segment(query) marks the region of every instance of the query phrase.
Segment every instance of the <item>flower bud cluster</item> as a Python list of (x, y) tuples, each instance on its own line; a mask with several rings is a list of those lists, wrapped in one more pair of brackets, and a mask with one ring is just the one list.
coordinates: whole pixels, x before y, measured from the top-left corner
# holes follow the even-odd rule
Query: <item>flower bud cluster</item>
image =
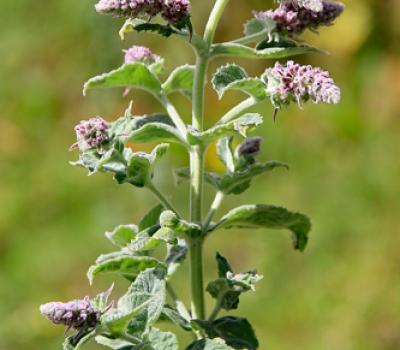
[(60, 324), (78, 330), (95, 327), (99, 323), (101, 312), (92, 306), (88, 297), (86, 297), (82, 300), (76, 300), (65, 303), (59, 302), (53, 302), (45, 304), (40, 307), (40, 311), (44, 316), (55, 324), (59, 325)]
[(189, 0), (100, 0), (96, 5), (97, 12), (104, 14), (108, 14), (117, 16), (134, 18), (146, 16), (152, 17), (159, 14), (167, 21), (172, 24), (175, 24), (188, 17), (191, 9), (191, 5)]
[(278, 61), (274, 67), (267, 70), (263, 77), (268, 86), (267, 90), (276, 106), (278, 107), (283, 104), (288, 104), (294, 100), (299, 104), (311, 100), (315, 103), (326, 103), (337, 104), (340, 100), (341, 95), (339, 87), (335, 84), (329, 73), (319, 68), (315, 68), (309, 65), (300, 65), (290, 61), (285, 65), (281, 65)]
[(260, 20), (271, 19), (276, 22), (278, 32), (285, 33), (292, 35), (298, 35), (302, 33), (307, 29), (316, 30), (321, 26), (328, 26), (333, 24), (334, 20), (340, 16), (344, 10), (344, 6), (342, 3), (330, 1), (322, 1), (322, 11), (313, 11), (308, 8), (295, 5), (291, 2), (284, 2), (276, 9), (263, 12), (255, 13), (255, 18)]
[(77, 136), (77, 146), (81, 151), (85, 151), (89, 149), (98, 148), (109, 141), (109, 135), (108, 131), (109, 127), (108, 123), (102, 118), (98, 116), (87, 120), (83, 120), (75, 127), (75, 131)]
[(142, 62), (150, 64), (154, 63), (161, 58), (160, 57), (159, 55), (153, 54), (149, 48), (141, 46), (135, 46), (123, 51), (125, 53), (124, 62), (125, 64), (129, 64), (137, 62)]

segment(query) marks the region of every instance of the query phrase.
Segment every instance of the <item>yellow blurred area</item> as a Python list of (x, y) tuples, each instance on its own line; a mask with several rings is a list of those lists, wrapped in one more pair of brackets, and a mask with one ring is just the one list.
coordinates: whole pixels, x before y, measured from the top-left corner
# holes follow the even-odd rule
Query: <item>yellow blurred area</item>
[[(293, 252), (288, 233), (271, 231), (223, 231), (211, 237), (206, 246), (206, 279), (215, 278), (214, 255), (216, 250), (227, 256), (237, 272), (257, 268), (265, 277), (254, 294), (245, 295), (236, 314), (248, 317), (256, 329), (263, 350), (400, 350), (400, 342), (400, 59), (400, 0), (346, 0), (347, 10), (334, 27), (322, 28), (319, 34), (309, 33), (303, 37), (310, 44), (327, 50), (330, 54), (296, 57), (296, 61), (320, 66), (329, 71), (342, 89), (342, 103), (337, 106), (294, 106), (279, 114), (277, 123), (272, 122), (272, 107), (266, 102), (253, 110), (265, 115), (265, 123), (253, 134), (264, 136), (262, 160), (275, 159), (290, 164), (290, 172), (279, 170), (256, 180), (251, 189), (241, 197), (229, 196), (218, 215), (240, 204), (261, 203), (281, 205), (307, 213), (314, 220), (310, 244), (304, 255)], [(184, 42), (174, 38), (163, 40), (150, 34), (130, 34), (125, 42), (120, 41), (117, 34), (121, 21), (95, 14), (93, 2), (79, 0), (43, 2), (24, 0), (2, 1), (0, 5), (0, 262), (0, 350), (47, 350), (60, 348), (63, 337), (63, 328), (55, 327), (41, 317), (37, 306), (51, 300), (67, 300), (95, 294), (109, 286), (114, 277), (101, 278), (90, 288), (85, 277), (87, 268), (99, 254), (113, 250), (102, 234), (120, 224), (135, 223), (156, 201), (143, 190), (116, 185), (108, 175), (87, 177), (85, 172), (68, 164), (77, 154), (67, 152), (74, 139), (73, 127), (79, 120), (98, 115), (112, 121), (122, 115), (132, 97), (137, 115), (163, 110), (144, 93), (135, 91), (127, 98), (121, 98), (121, 91), (94, 91), (84, 98), (81, 93), (82, 84), (87, 78), (119, 66), (122, 61), (122, 50), (133, 44), (144, 44), (165, 58), (168, 72), (178, 65), (194, 61), (193, 54)], [(186, 166), (188, 158), (183, 149), (174, 145), (156, 174), (157, 183), (183, 213), (188, 211), (187, 185), (174, 186), (172, 168)], [(243, 22), (250, 18), (252, 9), (264, 10), (273, 3), (265, 0), (232, 0), (217, 36), (217, 40), (228, 40), (241, 35)], [(231, 92), (220, 103), (214, 91), (207, 91), (207, 126), (211, 126), (224, 112), (244, 97)], [(199, 30), (212, 5), (212, 0), (192, 0), (195, 25)], [(238, 60), (252, 74), (261, 74), (272, 62)], [(187, 299), (187, 267), (183, 267), (174, 283)], [(207, 155), (207, 169), (221, 172), (222, 167), (212, 146)], [(184, 98), (174, 95), (173, 99), (188, 122), (191, 104)], [(128, 286), (118, 279), (116, 295)], [(150, 151), (150, 145), (133, 145), (134, 149)], [(219, 60), (210, 66), (211, 72), (226, 61)], [(212, 198), (213, 190), (207, 186), (207, 205)], [(88, 349), (101, 348), (91, 344)]]

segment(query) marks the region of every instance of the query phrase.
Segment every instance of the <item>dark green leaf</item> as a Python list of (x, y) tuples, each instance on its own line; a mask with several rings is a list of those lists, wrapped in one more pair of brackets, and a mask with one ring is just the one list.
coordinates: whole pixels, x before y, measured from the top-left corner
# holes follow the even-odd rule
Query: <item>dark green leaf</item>
[(202, 340), (197, 340), (195, 341), (186, 348), (186, 350), (232, 350), (232, 348), (227, 345), (222, 339), (200, 339)]
[(225, 278), (228, 272), (232, 272), (233, 271), (229, 263), (226, 258), (221, 255), (217, 252), (216, 254), (216, 258), (218, 270), (218, 276), (221, 278)]
[(80, 331), (77, 335), (66, 338), (63, 344), (63, 349), (66, 350), (79, 350), (89, 341), (95, 336), (96, 332), (95, 330), (89, 330), (85, 331)]
[(302, 251), (305, 249), (308, 239), (308, 234), (311, 229), (311, 223), (308, 217), (302, 214), (290, 211), (284, 208), (270, 205), (245, 205), (232, 210), (221, 219), (212, 229), (221, 228), (239, 227), (242, 228), (260, 228), (283, 229), (289, 229), (294, 235), (294, 248)]
[(159, 204), (158, 204), (149, 211), (142, 219), (139, 224), (139, 230), (142, 231), (146, 229), (156, 225), (159, 224), (159, 218), (163, 210), (163, 206)]

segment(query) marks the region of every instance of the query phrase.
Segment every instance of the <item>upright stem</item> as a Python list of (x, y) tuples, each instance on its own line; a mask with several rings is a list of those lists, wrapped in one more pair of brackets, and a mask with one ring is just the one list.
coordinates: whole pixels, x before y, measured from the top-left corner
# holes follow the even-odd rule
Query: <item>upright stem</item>
[(172, 211), (178, 215), (179, 217), (179, 215), (173, 206), (167, 198), (151, 183), (150, 183), (146, 185), (148, 186), (147, 187), (154, 195), (164, 207), (164, 208)]
[[(210, 47), (213, 41), (216, 28), (224, 10), (230, 0), (217, 0), (211, 13), (205, 30), (204, 39), (205, 46), (201, 48), (196, 49), (197, 58), (193, 90), (192, 126), (199, 131), (203, 131), (204, 109), (204, 98)], [(189, 249), (190, 257), (191, 290), (192, 298), (192, 313), (194, 318), (205, 319), (204, 287), (203, 280), (203, 269), (202, 248), (204, 239), (200, 237), (191, 240)], [(190, 156), (191, 178), (190, 201), (190, 211), (191, 221), (197, 223), (201, 224), (202, 220), (203, 193), (204, 181), (204, 149), (199, 145), (191, 147)]]

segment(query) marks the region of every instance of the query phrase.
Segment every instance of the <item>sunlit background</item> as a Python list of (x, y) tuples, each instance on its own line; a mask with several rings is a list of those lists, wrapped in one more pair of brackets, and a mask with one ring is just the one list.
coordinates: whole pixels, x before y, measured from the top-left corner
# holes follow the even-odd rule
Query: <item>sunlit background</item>
[[(273, 231), (226, 231), (217, 233), (206, 243), (206, 279), (215, 278), (213, 255), (217, 249), (228, 257), (237, 272), (257, 268), (265, 277), (256, 292), (245, 295), (236, 314), (246, 316), (253, 322), (264, 350), (400, 350), (400, 2), (396, 0), (348, 0), (346, 12), (334, 27), (305, 35), (308, 42), (329, 51), (330, 55), (303, 56), (295, 59), (327, 68), (342, 88), (343, 100), (339, 106), (306, 106), (301, 110), (294, 106), (279, 115), (277, 124), (272, 123), (272, 108), (267, 102), (254, 110), (266, 115), (264, 126), (253, 134), (265, 137), (262, 159), (277, 159), (291, 164), (290, 172), (279, 170), (255, 181), (253, 186), (243, 197), (229, 197), (219, 214), (239, 204), (257, 203), (278, 204), (310, 214), (314, 225), (309, 246), (304, 254), (293, 251), (288, 233)], [(162, 40), (152, 35), (131, 34), (124, 43), (116, 36), (121, 20), (96, 15), (92, 1), (73, 0), (59, 1), (1, 0), (0, 5), (0, 345), (0, 350), (58, 350), (63, 338), (63, 329), (52, 325), (38, 314), (38, 305), (55, 299), (66, 300), (95, 294), (109, 286), (113, 277), (101, 278), (90, 288), (85, 275), (87, 268), (99, 254), (113, 250), (102, 234), (120, 223), (134, 223), (156, 202), (147, 191), (118, 185), (106, 174), (88, 178), (82, 169), (72, 167), (67, 163), (77, 157), (67, 149), (74, 141), (73, 127), (79, 120), (100, 114), (109, 121), (119, 117), (133, 97), (135, 114), (142, 114), (161, 110), (157, 103), (140, 91), (122, 99), (120, 91), (91, 92), (85, 99), (81, 93), (82, 82), (92, 76), (119, 66), (122, 61), (122, 49), (134, 44), (148, 44), (156, 54), (165, 55), (168, 72), (178, 64), (193, 62), (192, 52), (183, 41), (173, 38)], [(186, 165), (187, 159), (183, 149), (174, 146), (158, 170), (156, 181), (184, 213), (188, 210), (186, 185), (175, 188), (171, 168)], [(271, 3), (265, 0), (233, 0), (216, 39), (225, 40), (240, 36), (243, 22), (251, 16), (251, 9), (264, 9)], [(220, 104), (213, 90), (207, 93), (207, 125), (211, 124), (243, 95), (230, 93)], [(199, 29), (212, 5), (212, 0), (193, 0), (195, 23)], [(271, 61), (239, 61), (253, 74), (260, 74)], [(179, 291), (188, 294), (187, 271), (184, 267), (174, 282)], [(173, 98), (189, 121), (190, 106), (186, 100), (177, 96)], [(221, 165), (211, 150), (206, 161), (209, 169), (220, 170)], [(128, 284), (118, 279), (118, 291), (123, 291)], [(151, 146), (135, 145), (135, 149), (149, 150)], [(211, 199), (212, 189), (207, 187), (207, 201)], [(224, 61), (212, 64), (212, 70)]]

